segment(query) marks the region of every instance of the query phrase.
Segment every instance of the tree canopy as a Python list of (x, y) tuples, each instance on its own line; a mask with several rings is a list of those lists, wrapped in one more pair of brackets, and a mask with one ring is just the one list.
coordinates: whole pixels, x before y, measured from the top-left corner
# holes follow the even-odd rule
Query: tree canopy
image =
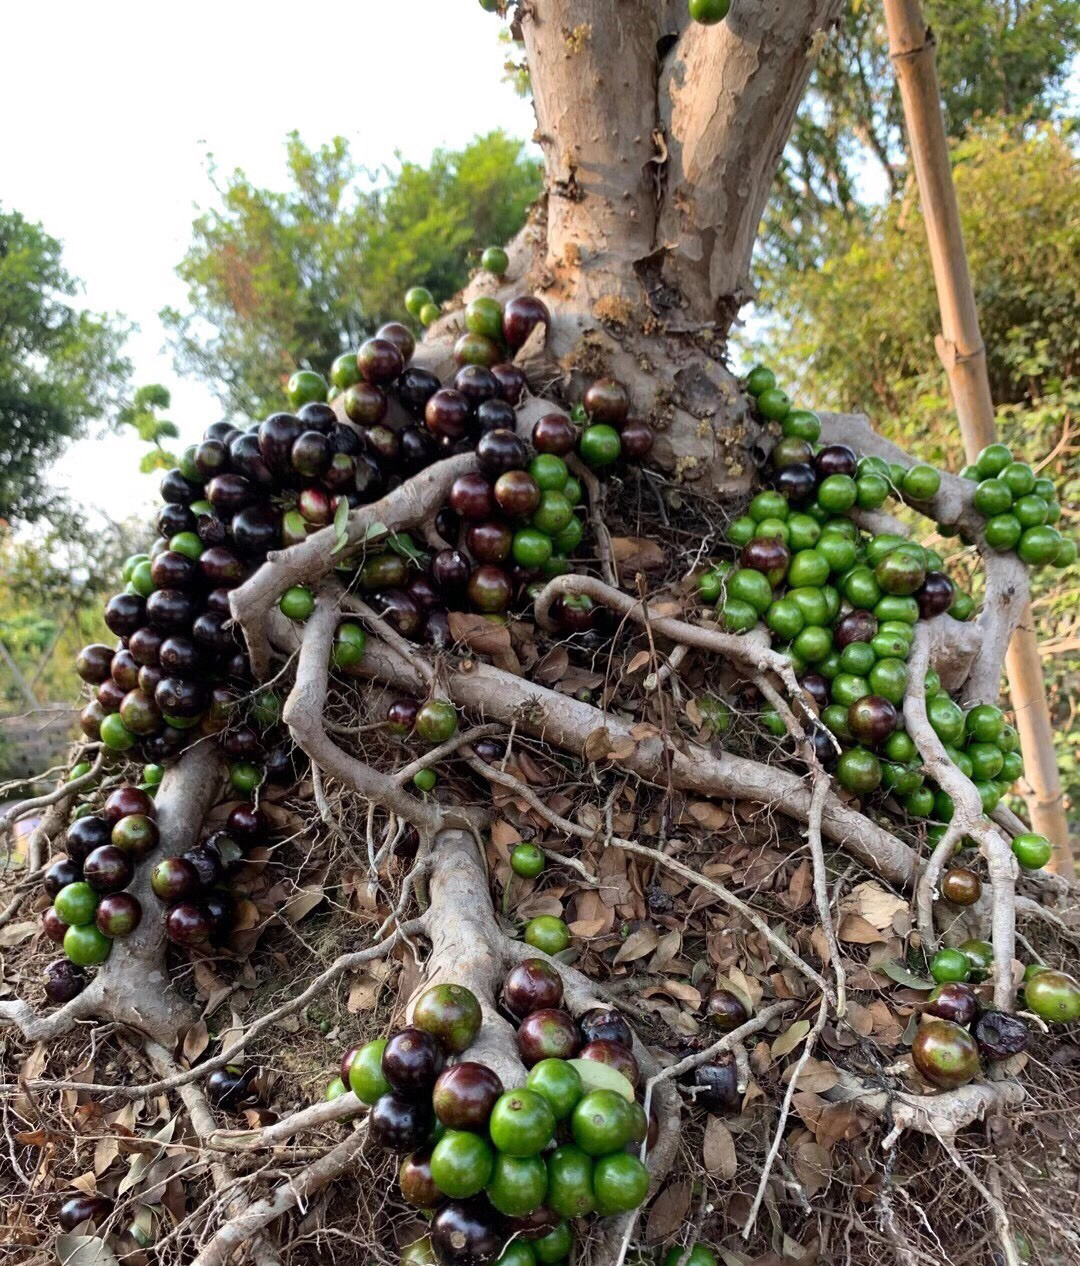
[(280, 403), (281, 382), (299, 366), (326, 370), (335, 356), (360, 342), (382, 322), (402, 315), (402, 294), (411, 285), (424, 284), (440, 299), (451, 295), (466, 281), (469, 253), (512, 237), (540, 189), (539, 169), (522, 143), (497, 131), (477, 138), (461, 150), (436, 150), (427, 166), (402, 160), (393, 171), (369, 172), (358, 164), (341, 136), (313, 150), (293, 132), (287, 146), (288, 187), (284, 192), (256, 187), (240, 169), (214, 184), (222, 202), (194, 220), (192, 244), (177, 270), (188, 287), (189, 310), (166, 309), (161, 316), (171, 332), (178, 369), (206, 380), (231, 413), (255, 416)]
[(18, 212), (0, 207), (0, 519), (29, 521), (41, 516), (56, 500), (48, 485), (47, 468), (71, 441), (83, 435), (91, 422), (106, 415), (116, 404), (130, 367), (121, 352), (128, 328), (115, 317), (79, 309), (74, 301), (80, 284), (62, 265), (62, 244)]

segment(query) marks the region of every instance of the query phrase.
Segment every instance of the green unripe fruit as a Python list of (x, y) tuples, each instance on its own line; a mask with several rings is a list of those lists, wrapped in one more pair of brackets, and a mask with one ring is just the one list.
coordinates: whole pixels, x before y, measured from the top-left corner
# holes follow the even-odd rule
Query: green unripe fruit
[(441, 309), (436, 303), (428, 303), (424, 305), (419, 314), (419, 320), (422, 325), (426, 327), (438, 320), (441, 314)]
[(63, 948), (69, 960), (80, 967), (103, 963), (109, 956), (112, 946), (112, 940), (101, 932), (93, 923), (79, 926), (69, 926), (63, 940)]
[(727, 539), (734, 545), (740, 548), (747, 544), (754, 535), (756, 522), (747, 515), (738, 517), (729, 524), (727, 530)]
[(566, 949), (570, 943), (569, 929), (564, 921), (554, 916), (540, 916), (529, 921), (525, 926), (524, 939), (526, 943), (550, 955), (556, 954)]
[(782, 421), (782, 432), (785, 437), (802, 439), (811, 443), (816, 443), (820, 437), (821, 429), (820, 419), (816, 413), (808, 410), (792, 409)]
[(818, 489), (817, 498), (820, 505), (831, 513), (841, 513), (852, 508), (855, 504), (857, 497), (857, 487), (854, 479), (847, 475), (833, 474), (823, 480)]
[(940, 488), (941, 479), (938, 471), (932, 467), (924, 464), (918, 464), (905, 471), (901, 485), (901, 490), (906, 497), (918, 501), (926, 501), (932, 499), (936, 495)]
[(749, 604), (738, 599), (729, 597), (720, 610), (722, 624), (726, 631), (736, 633), (749, 631), (757, 625), (759, 617), (757, 610)]
[(405, 305), (408, 312), (414, 317), (419, 319), (425, 307), (434, 303), (433, 297), (428, 289), (417, 286), (409, 289), (405, 296)]
[(1009, 488), (1003, 481), (991, 478), (985, 480), (978, 485), (973, 495), (973, 504), (980, 514), (988, 518), (1005, 514), (1012, 508), (1013, 497)]
[(1031, 466), (1024, 462), (1012, 461), (1000, 473), (998, 477), (1009, 489), (1014, 499), (1022, 498), (1032, 493), (1035, 486), (1035, 476)]
[(594, 469), (599, 469), (614, 463), (620, 455), (622, 447), (619, 433), (612, 427), (605, 424), (597, 424), (585, 428), (579, 441), (578, 452), (587, 465)]
[(541, 849), (534, 844), (520, 843), (512, 850), (510, 860), (511, 867), (514, 873), (522, 877), (535, 878), (545, 869), (545, 856)]
[(351, 1089), (362, 1102), (373, 1105), (382, 1095), (390, 1092), (391, 1088), (382, 1071), (382, 1057), (387, 1044), (387, 1039), (381, 1038), (368, 1043), (358, 1051), (349, 1068), (349, 1081)]
[(309, 370), (296, 371), (289, 379), (285, 390), (292, 408), (297, 409), (308, 403), (317, 402), (325, 402), (327, 393), (327, 384), (321, 375)]
[(1080, 984), (1064, 973), (1044, 968), (1027, 981), (1024, 991), (1026, 1005), (1034, 1014), (1051, 1023), (1071, 1024), (1080, 1018)]
[(1017, 549), (1018, 557), (1029, 566), (1041, 566), (1054, 562), (1062, 539), (1060, 534), (1054, 527), (1046, 525), (1028, 528), (1022, 532)]
[(689, 0), (689, 11), (691, 19), (704, 25), (715, 25), (725, 18), (730, 8), (730, 0)]
[(757, 398), (758, 409), (763, 417), (769, 420), (782, 422), (791, 410), (791, 401), (787, 394), (778, 388), (773, 387), (762, 392)]
[(465, 312), (465, 324), (468, 331), (488, 338), (497, 343), (502, 340), (503, 314), (502, 304), (490, 296), (478, 296), (467, 305)]
[(54, 913), (68, 926), (80, 926), (93, 923), (99, 899), (97, 894), (86, 882), (78, 881), (65, 885), (57, 894), (53, 903)]
[(302, 621), (308, 619), (315, 609), (315, 599), (311, 592), (303, 586), (297, 585), (289, 588), (283, 593), (279, 601), (279, 609), (289, 620)]
[(773, 388), (776, 384), (775, 376), (771, 370), (763, 366), (758, 366), (751, 370), (747, 377), (746, 384), (748, 393), (756, 397), (766, 390)]
[(1012, 843), (1012, 851), (1021, 867), (1028, 870), (1042, 869), (1052, 857), (1052, 845), (1046, 837), (1037, 833), (1029, 832), (1017, 836)]
[(416, 788), (424, 793), (431, 793), (437, 784), (437, 776), (434, 770), (427, 768), (418, 771), (413, 777), (413, 783)]
[(137, 741), (137, 736), (127, 729), (119, 713), (110, 713), (102, 719), (99, 729), (101, 742), (112, 751), (126, 751), (133, 747)]
[(357, 383), (362, 379), (358, 366), (355, 352), (347, 352), (337, 357), (332, 363), (330, 373), (330, 381), (340, 392)]
[(930, 963), (930, 972), (934, 980), (939, 984), (947, 982), (967, 982), (971, 973), (971, 965), (966, 955), (960, 949), (943, 948), (934, 955)]
[(1008, 466), (1012, 459), (1012, 452), (1005, 444), (995, 443), (984, 448), (976, 458), (975, 467), (978, 473), (983, 479), (995, 477)]
[(433, 1149), (430, 1162), (432, 1180), (443, 1193), (454, 1199), (466, 1199), (479, 1193), (491, 1178), (494, 1165), (494, 1155), (489, 1144), (477, 1134), (461, 1131), (448, 1130)]
[(843, 753), (836, 766), (836, 778), (844, 788), (856, 794), (867, 794), (877, 789), (882, 782), (882, 771), (880, 761), (870, 752), (860, 748), (855, 748)]
[(416, 734), (424, 741), (431, 744), (440, 744), (449, 740), (457, 730), (457, 714), (452, 704), (443, 700), (428, 700), (418, 709), (414, 729)]
[(507, 253), (502, 247), (492, 246), (485, 249), (481, 257), (481, 268), (498, 276), (504, 276), (509, 266), (509, 258)]

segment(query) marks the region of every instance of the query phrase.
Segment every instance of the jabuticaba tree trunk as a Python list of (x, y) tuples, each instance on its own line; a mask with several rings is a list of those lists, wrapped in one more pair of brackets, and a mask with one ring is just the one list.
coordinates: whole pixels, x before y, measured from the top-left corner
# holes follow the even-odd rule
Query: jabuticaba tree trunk
[[(527, 286), (545, 298), (553, 314), (546, 347), (535, 363), (536, 377), (569, 376), (571, 396), (593, 378), (609, 372), (630, 388), (636, 412), (660, 431), (653, 460), (679, 476), (728, 491), (748, 484), (752, 471), (746, 455), (756, 433), (732, 375), (724, 363), (727, 333), (739, 309), (751, 297), (750, 262), (760, 218), (814, 61), (843, 7), (840, 0), (738, 0), (724, 22), (710, 28), (690, 21), (684, 0), (529, 0), (516, 11), (515, 31), (524, 40), (537, 116), (536, 138), (544, 153), (547, 192), (543, 212), (514, 245), (508, 283), (480, 275), (464, 297), (483, 291), (507, 296)], [(458, 309), (431, 331), (438, 348), (426, 352), (431, 359), (448, 356), (447, 340), (462, 326)]]

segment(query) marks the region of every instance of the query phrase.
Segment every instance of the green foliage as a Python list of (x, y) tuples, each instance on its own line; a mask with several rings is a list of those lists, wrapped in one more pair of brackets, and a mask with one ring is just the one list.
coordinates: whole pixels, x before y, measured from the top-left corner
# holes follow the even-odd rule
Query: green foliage
[(257, 417), (282, 404), (282, 386), (294, 369), (309, 367), (325, 373), (335, 356), (356, 346), (384, 320), (405, 318), (401, 295), (411, 285), (426, 285), (439, 299), (451, 296), (467, 279), (469, 253), (508, 239), (518, 230), (540, 187), (539, 166), (525, 155), (524, 144), (495, 131), (456, 151), (436, 150), (428, 166), (402, 161), (394, 171), (370, 173), (357, 166), (343, 137), (313, 151), (293, 132), (287, 150), (290, 187), (283, 192), (256, 188), (240, 170), (215, 183), (222, 205), (201, 214), (193, 225), (193, 242), (177, 271), (188, 287), (189, 312), (166, 309), (161, 316), (170, 331), (179, 370), (205, 379), (230, 412)]
[(179, 438), (179, 430), (173, 422), (157, 416), (157, 410), (170, 408), (171, 398), (169, 391), (159, 384), (148, 384), (136, 390), (131, 402), (123, 406), (117, 415), (119, 422), (133, 427), (143, 442), (153, 445), (152, 449), (141, 458), (139, 468), (142, 473), (151, 473), (156, 470), (168, 470), (178, 464), (178, 456), (164, 447), (162, 440)]
[(128, 328), (115, 317), (78, 310), (73, 301), (80, 284), (62, 267), (60, 243), (16, 212), (0, 209), (0, 519), (33, 521), (54, 508), (57, 500), (48, 487), (46, 469), (71, 441), (85, 434), (89, 424), (110, 412), (126, 379), (130, 366), (120, 353)]
[[(1078, 165), (1069, 124), (1042, 123), (1026, 135), (1008, 121), (997, 121), (953, 146), (954, 172), (1001, 434), (1017, 456), (1046, 467), (1039, 472), (1056, 480), (1064, 513), (1059, 529), (1075, 538), (1080, 530), (1080, 467), (1070, 435), (1080, 406), (1080, 329), (1074, 317), (1080, 300), (1080, 234)], [(820, 220), (825, 257), (819, 269), (766, 269), (764, 299), (774, 323), (754, 354), (780, 369), (781, 384), (800, 382), (800, 395), (826, 407), (866, 410), (877, 428), (934, 463), (958, 472), (964, 463), (946, 377), (934, 348), (940, 320), (920, 207), (906, 200), (869, 210), (854, 219), (835, 209)], [(1048, 652), (1044, 661), (1054, 712), (1058, 751), (1071, 802), (1080, 803), (1080, 745), (1069, 717), (1080, 660), (1072, 629), (1080, 584), (1080, 565), (1065, 570), (1041, 569), (1033, 573), (1035, 609)]]

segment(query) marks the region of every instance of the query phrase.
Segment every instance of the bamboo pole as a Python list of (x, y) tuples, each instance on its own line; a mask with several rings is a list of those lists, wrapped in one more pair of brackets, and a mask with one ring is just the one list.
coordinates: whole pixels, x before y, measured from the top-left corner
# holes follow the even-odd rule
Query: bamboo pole
[[(891, 55), (901, 93), (909, 144), (921, 198), (943, 329), (935, 343), (948, 377), (969, 463), (983, 447), (997, 440), (997, 427), (973, 286), (970, 277), (941, 106), (934, 39), (921, 14), (918, 0), (884, 0)], [(1053, 747), (1051, 721), (1030, 605), (1009, 647), (1006, 668), (1030, 793), (1026, 798), (1033, 828), (1052, 841), (1055, 853), (1049, 867), (1072, 877), (1074, 871), (1060, 779)]]

